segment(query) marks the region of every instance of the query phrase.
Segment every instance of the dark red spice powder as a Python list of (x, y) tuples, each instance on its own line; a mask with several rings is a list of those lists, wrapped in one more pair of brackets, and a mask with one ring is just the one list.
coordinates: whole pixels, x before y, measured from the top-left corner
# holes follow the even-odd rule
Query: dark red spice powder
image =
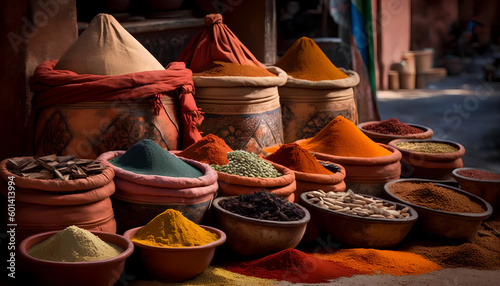
[(386, 120), (364, 126), (363, 129), (374, 132), (379, 133), (394, 135), (405, 135), (423, 133), (424, 130), (401, 122), (395, 118), (390, 119)]
[(243, 262), (226, 268), (230, 271), (235, 272), (240, 274), (268, 279), (275, 279), (279, 281), (288, 281), (294, 283), (326, 283), (330, 280), (342, 277), (350, 277), (356, 274), (364, 274), (354, 269), (343, 266), (335, 262), (323, 260), (307, 254), (296, 249), (288, 248), (277, 253), (264, 257), (260, 259), (248, 262)]
[(460, 170), (456, 172), (461, 176), (468, 177), (473, 179), (482, 180), (500, 180), (500, 174), (494, 173), (492, 172), (475, 169), (468, 169), (464, 170)]

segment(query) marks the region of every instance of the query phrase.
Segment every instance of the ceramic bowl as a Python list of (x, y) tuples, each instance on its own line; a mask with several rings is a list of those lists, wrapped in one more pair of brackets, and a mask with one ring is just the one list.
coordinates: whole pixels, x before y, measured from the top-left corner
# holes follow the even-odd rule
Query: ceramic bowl
[(255, 219), (236, 214), (222, 208), (218, 203), (222, 200), (228, 199), (228, 197), (219, 197), (214, 200), (213, 205), (215, 212), (215, 219), (220, 228), (227, 234), (227, 241), (229, 247), (234, 253), (245, 256), (263, 256), (268, 254), (275, 253), (288, 248), (295, 248), (301, 240), (305, 232), (307, 224), (310, 219), (310, 215), (308, 211), (300, 205), (296, 204), (299, 208), (304, 209), (305, 215), (302, 219), (295, 221), (275, 221)]
[(63, 286), (70, 285), (114, 285), (120, 277), (124, 267), (126, 259), (134, 252), (134, 244), (126, 237), (116, 234), (97, 231), (90, 231), (94, 234), (106, 242), (120, 246), (124, 251), (117, 256), (108, 259), (88, 262), (56, 262), (43, 260), (30, 256), (27, 252), (31, 247), (49, 238), (60, 231), (51, 231), (37, 234), (30, 236), (23, 240), (19, 246), (19, 253), (25, 267), (27, 273), (33, 276), (38, 285), (59, 285)]
[[(364, 217), (338, 212), (320, 207), (308, 201), (306, 193), (301, 193), (300, 202), (311, 214), (311, 225), (316, 225), (320, 233), (325, 233), (331, 236), (333, 240), (355, 247), (376, 248), (388, 248), (397, 245), (406, 237), (413, 225), (418, 220), (418, 214), (413, 208), (409, 207), (410, 217), (406, 218), (396, 219), (376, 218)], [(370, 198), (379, 199), (396, 206), (397, 211), (409, 206), (405, 204), (384, 200), (380, 198), (368, 195), (361, 195)]]
[(459, 184), (460, 188), (470, 193), (480, 197), (486, 201), (491, 204), (495, 212), (500, 211), (500, 180), (488, 180), (476, 179), (466, 176), (460, 175), (460, 170), (478, 170), (490, 172), (490, 171), (474, 168), (458, 168), (454, 170), (453, 169), (452, 174)]
[[(137, 249), (140, 261), (144, 268), (151, 276), (151, 278), (156, 279), (162, 282), (182, 282), (193, 278), (203, 272), (212, 261), (216, 247), (222, 244), (226, 241), (226, 236), (224, 232), (218, 229), (212, 227), (200, 225), (204, 229), (218, 235), (218, 240), (201, 246), (187, 247), (161, 247), (145, 245), (137, 242), (133, 242)], [(142, 226), (125, 231), (124, 236), (130, 240)]]
[[(452, 172), (455, 168), (459, 168), (463, 167), (463, 163), (462, 158), (465, 153), (465, 148), (459, 143), (447, 140), (429, 139), (397, 139), (390, 142), (388, 145), (393, 147), (400, 151), (402, 155), (401, 162), (401, 177), (406, 178), (417, 178), (433, 180), (447, 180), (452, 179)], [(429, 153), (417, 152), (400, 148), (398, 144), (403, 142), (420, 143), (425, 142), (442, 143), (450, 145), (456, 148), (457, 151), (445, 153)]]
[[(417, 224), (421, 230), (429, 234), (446, 238), (462, 240), (467, 240), (475, 234), (481, 225), (482, 222), (492, 214), (492, 208), (490, 204), (479, 197), (461, 189), (423, 179), (401, 179), (396, 181), (388, 182), (385, 186), (385, 191), (384, 195), (391, 200), (405, 204), (415, 209), (418, 213), (419, 219)], [(446, 212), (421, 206), (408, 202), (390, 192), (390, 186), (395, 186), (402, 182), (426, 183), (431, 182), (437, 186), (443, 187), (466, 196), (472, 201), (478, 203), (485, 211), (482, 213), (460, 213)]]
[(430, 128), (422, 125), (406, 123), (411, 126), (421, 129), (423, 131), (420, 133), (404, 135), (397, 135), (387, 134), (371, 131), (363, 128), (366, 126), (373, 124), (379, 123), (382, 121), (370, 121), (368, 122), (361, 123), (357, 125), (360, 130), (371, 139), (376, 142), (384, 144), (388, 144), (390, 141), (398, 139), (430, 139), (433, 134), (433, 130)]

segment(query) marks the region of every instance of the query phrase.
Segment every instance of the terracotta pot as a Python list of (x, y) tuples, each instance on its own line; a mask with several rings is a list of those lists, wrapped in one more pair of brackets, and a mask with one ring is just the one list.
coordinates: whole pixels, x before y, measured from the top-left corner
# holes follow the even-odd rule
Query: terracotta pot
[(110, 151), (102, 154), (97, 160), (111, 166), (116, 171), (116, 176), (114, 179), (116, 186), (116, 192), (112, 197), (115, 216), (118, 226), (118, 231), (121, 233), (128, 229), (147, 224), (153, 218), (168, 208), (175, 209), (181, 212), (185, 216), (196, 223), (200, 223), (208, 210), (215, 195), (218, 189), (217, 178), (217, 174), (209, 165), (193, 160), (185, 158), (179, 158), (183, 161), (197, 168), (203, 172), (203, 176), (196, 178), (178, 178), (163, 176), (136, 174), (110, 164), (108, 160), (122, 155), (126, 151)]
[(413, 52), (415, 64), (415, 70), (417, 74), (421, 73), (426, 72), (432, 69), (433, 65), (433, 61), (434, 51), (433, 49), (423, 49), (425, 50), (413, 51)]
[(480, 197), (492, 205), (493, 209), (495, 215), (500, 213), (500, 180), (491, 180), (477, 179), (461, 175), (460, 174), (460, 170), (478, 170), (490, 172), (490, 171), (474, 168), (457, 168), (452, 171), (452, 174), (459, 184), (460, 188), (470, 193)]
[(396, 135), (380, 133), (364, 129), (364, 127), (373, 124), (380, 123), (380, 121), (367, 121), (369, 122), (364, 122), (357, 125), (360, 130), (371, 139), (376, 142), (384, 144), (388, 144), (391, 141), (397, 139), (431, 139), (434, 131), (430, 128), (422, 125), (406, 123), (411, 126), (421, 129), (422, 133), (411, 134), (405, 135)]
[[(402, 155), (402, 169), (401, 173), (402, 177), (413, 178), (417, 178), (439, 180), (447, 180), (452, 178), (452, 172), (454, 169), (463, 167), (463, 163), (462, 158), (465, 153), (465, 148), (460, 144), (456, 142), (446, 140), (428, 139), (397, 139), (390, 142), (389, 145), (399, 150)], [(399, 148), (397, 144), (401, 142), (432, 142), (449, 144), (457, 148), (458, 150), (454, 152), (444, 153), (426, 153), (416, 152)]]
[(233, 252), (240, 255), (249, 256), (262, 256), (278, 252), (288, 248), (295, 248), (301, 240), (305, 232), (307, 224), (310, 220), (310, 214), (303, 206), (296, 205), (305, 212), (305, 216), (301, 219), (296, 221), (275, 221), (256, 219), (247, 217), (233, 213), (220, 207), (219, 202), (227, 198), (220, 197), (214, 200), (213, 207), (218, 226), (227, 234), (227, 243)]
[(401, 170), (401, 165), (400, 161), (401, 157), (401, 153), (395, 148), (384, 144), (378, 143), (381, 146), (392, 152), (391, 154), (386, 156), (366, 158), (364, 157), (348, 157), (338, 156), (322, 153), (313, 153), (318, 160), (325, 160), (339, 164), (345, 168), (346, 174), (345, 180), (347, 189), (351, 189), (355, 192), (369, 195), (378, 196), (383, 192), (383, 185), (387, 182), (398, 179), (400, 178)]
[[(181, 282), (192, 279), (203, 272), (212, 261), (216, 247), (222, 244), (226, 241), (226, 234), (222, 231), (212, 227), (200, 225), (204, 229), (216, 234), (219, 238), (215, 241), (201, 246), (187, 247), (161, 247), (145, 245), (137, 242), (133, 242), (139, 254), (140, 264), (154, 279), (163, 282)], [(142, 226), (125, 231), (124, 237), (131, 239)]]
[(134, 251), (134, 246), (130, 240), (120, 235), (97, 231), (90, 231), (95, 235), (107, 243), (111, 243), (121, 247), (124, 251), (120, 254), (114, 257), (103, 260), (84, 262), (57, 262), (38, 259), (30, 256), (27, 252), (31, 247), (46, 240), (57, 233), (59, 231), (54, 231), (36, 234), (22, 241), (19, 247), (20, 259), (23, 270), (32, 275), (35, 279), (38, 285), (49, 285), (60, 286), (73, 285), (77, 286), (98, 285), (113, 285), (119, 280), (124, 268), (126, 260)]
[[(330, 235), (333, 240), (355, 247), (374, 248), (388, 248), (393, 247), (401, 242), (406, 237), (413, 225), (417, 220), (418, 216), (417, 212), (411, 207), (409, 211), (411, 217), (399, 219), (373, 218), (348, 214), (327, 209), (318, 206), (308, 201), (305, 193), (300, 196), (300, 204), (304, 206), (311, 214), (311, 220), (308, 224), (307, 232), (311, 231), (310, 228), (314, 228), (314, 224), (320, 230), (319, 233), (325, 233)], [(397, 211), (407, 207), (407, 205), (384, 200), (382, 200), (396, 206)], [(365, 197), (379, 199), (378, 197), (363, 195)], [(316, 237), (309, 235), (310, 239), (314, 240)]]
[(339, 115), (341, 115), (356, 124), (358, 117), (353, 88), (359, 83), (359, 75), (355, 72), (342, 69), (350, 77), (343, 79), (333, 80), (313, 81), (298, 79), (289, 76), (286, 84), (279, 87), (279, 93), (282, 112), (284, 135), (284, 142), (289, 143), (300, 139), (313, 137), (332, 120)]
[(281, 165), (269, 161), (277, 170), (283, 174), (282, 176), (275, 178), (255, 178), (229, 174), (221, 172), (217, 172), (218, 176), (219, 192), (218, 196), (234, 196), (242, 194), (248, 194), (265, 189), (266, 191), (274, 193), (293, 202), (294, 200), (294, 193), (296, 190), (296, 184), (295, 175), (293, 171)]
[[(16, 240), (19, 244), (22, 239), (37, 233), (55, 230), (61, 230), (70, 225), (75, 225), (88, 230), (97, 230), (116, 233), (116, 223), (110, 197), (115, 191), (115, 186), (113, 180), (115, 174), (112, 168), (107, 168), (100, 174), (90, 176), (86, 178), (65, 181), (57, 180), (34, 179), (16, 176), (7, 169), (7, 158), (0, 163), (0, 175), (5, 182), (9, 181), (10, 175), (14, 177), (16, 197)], [(1, 191), (3, 196), (7, 198), (7, 188)], [(27, 158), (26, 156), (13, 159)]]
[(126, 150), (133, 145), (143, 139), (150, 139), (169, 150), (177, 150), (181, 145), (179, 131), (181, 124), (177, 100), (168, 96), (162, 96), (164, 110), (157, 116), (149, 101), (139, 102), (130, 101), (112, 102), (85, 102), (74, 104), (66, 104), (48, 107), (41, 110), (36, 123), (36, 130), (34, 142), (36, 155), (48, 155), (52, 154), (65, 155), (74, 155), (79, 158), (86, 158), (95, 159), (102, 153), (113, 150)]
[(409, 206), (413, 208), (417, 211), (419, 217), (416, 225), (422, 231), (429, 234), (446, 238), (451, 239), (467, 240), (477, 234), (477, 230), (481, 227), (482, 222), (492, 214), (492, 208), (490, 204), (479, 197), (462, 190), (445, 184), (433, 183), (437, 186), (446, 188), (450, 190), (466, 196), (472, 201), (478, 203), (485, 211), (482, 213), (455, 213), (442, 211), (425, 207), (408, 202), (391, 193), (390, 188), (392, 186), (396, 187), (398, 183), (405, 182), (428, 183), (430, 180), (420, 179), (401, 179), (387, 183), (384, 189), (384, 195), (389, 199)]
[(268, 71), (274, 73), (278, 77), (253, 77), (231, 76), (210, 77), (204, 76), (193, 76), (196, 92), (194, 96), (198, 107), (204, 112), (204, 119), (198, 129), (205, 134), (214, 134), (223, 139), (232, 150), (244, 150), (252, 153), (261, 154), (264, 147), (283, 143), (283, 131), (281, 110), (278, 91), (278, 86), (285, 84), (287, 79), (284, 71), (276, 67), (268, 67)]

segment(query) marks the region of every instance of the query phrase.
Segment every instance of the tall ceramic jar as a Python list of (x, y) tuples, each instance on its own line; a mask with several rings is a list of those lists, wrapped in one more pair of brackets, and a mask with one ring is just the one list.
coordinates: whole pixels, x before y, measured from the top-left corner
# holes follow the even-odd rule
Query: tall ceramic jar
[(197, 105), (203, 112), (204, 120), (198, 129), (204, 134), (214, 134), (221, 138), (234, 150), (242, 150), (258, 154), (262, 153), (262, 148), (283, 143), (283, 136), (282, 115), (278, 87), (284, 85), (288, 79), (285, 72), (279, 68), (270, 66), (266, 69), (277, 76), (260, 77), (226, 76), (209, 77), (205, 76), (192, 76), (196, 91), (194, 95)]
[(360, 79), (358, 74), (354, 71), (342, 69), (349, 76), (344, 79), (313, 81), (293, 78), (290, 75), (285, 85), (279, 87), (279, 91), (282, 113), (284, 136), (284, 142), (289, 143), (301, 139), (313, 137), (332, 120), (339, 115), (341, 115), (356, 124), (358, 119), (357, 111), (353, 88), (359, 83)]

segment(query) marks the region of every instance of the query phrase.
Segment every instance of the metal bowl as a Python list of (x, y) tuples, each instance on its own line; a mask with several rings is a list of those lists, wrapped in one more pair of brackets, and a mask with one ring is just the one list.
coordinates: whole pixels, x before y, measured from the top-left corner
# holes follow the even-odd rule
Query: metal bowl
[(307, 193), (301, 193), (300, 202), (311, 214), (311, 224), (316, 224), (320, 232), (324, 232), (332, 236), (333, 240), (355, 247), (380, 248), (388, 248), (396, 245), (402, 241), (407, 235), (418, 217), (417, 211), (405, 204), (392, 202), (375, 197), (363, 194), (364, 197), (379, 199), (391, 204), (395, 204), (398, 210), (409, 207), (410, 217), (399, 219), (373, 218), (348, 214), (326, 209), (307, 201)]
[[(417, 224), (421, 230), (429, 234), (452, 239), (467, 240), (475, 234), (481, 225), (482, 221), (488, 218), (492, 213), (492, 208), (489, 203), (477, 196), (457, 188), (423, 179), (399, 179), (399, 180), (388, 182), (384, 187), (384, 195), (393, 200), (413, 207), (418, 213), (419, 219)], [(429, 182), (441, 187), (449, 189), (466, 196), (473, 201), (482, 206), (485, 212), (481, 213), (455, 213), (442, 211), (421, 206), (408, 202), (391, 193), (389, 189), (390, 186), (403, 182), (425, 183)]]
[(307, 224), (310, 219), (310, 214), (306, 209), (296, 203), (296, 205), (304, 210), (305, 215), (302, 219), (295, 221), (275, 221), (255, 219), (236, 214), (222, 208), (219, 204), (220, 201), (231, 197), (219, 197), (214, 200), (213, 207), (217, 224), (227, 235), (227, 244), (235, 253), (245, 256), (261, 256), (278, 252), (288, 248), (295, 248), (301, 240), (305, 232)]

